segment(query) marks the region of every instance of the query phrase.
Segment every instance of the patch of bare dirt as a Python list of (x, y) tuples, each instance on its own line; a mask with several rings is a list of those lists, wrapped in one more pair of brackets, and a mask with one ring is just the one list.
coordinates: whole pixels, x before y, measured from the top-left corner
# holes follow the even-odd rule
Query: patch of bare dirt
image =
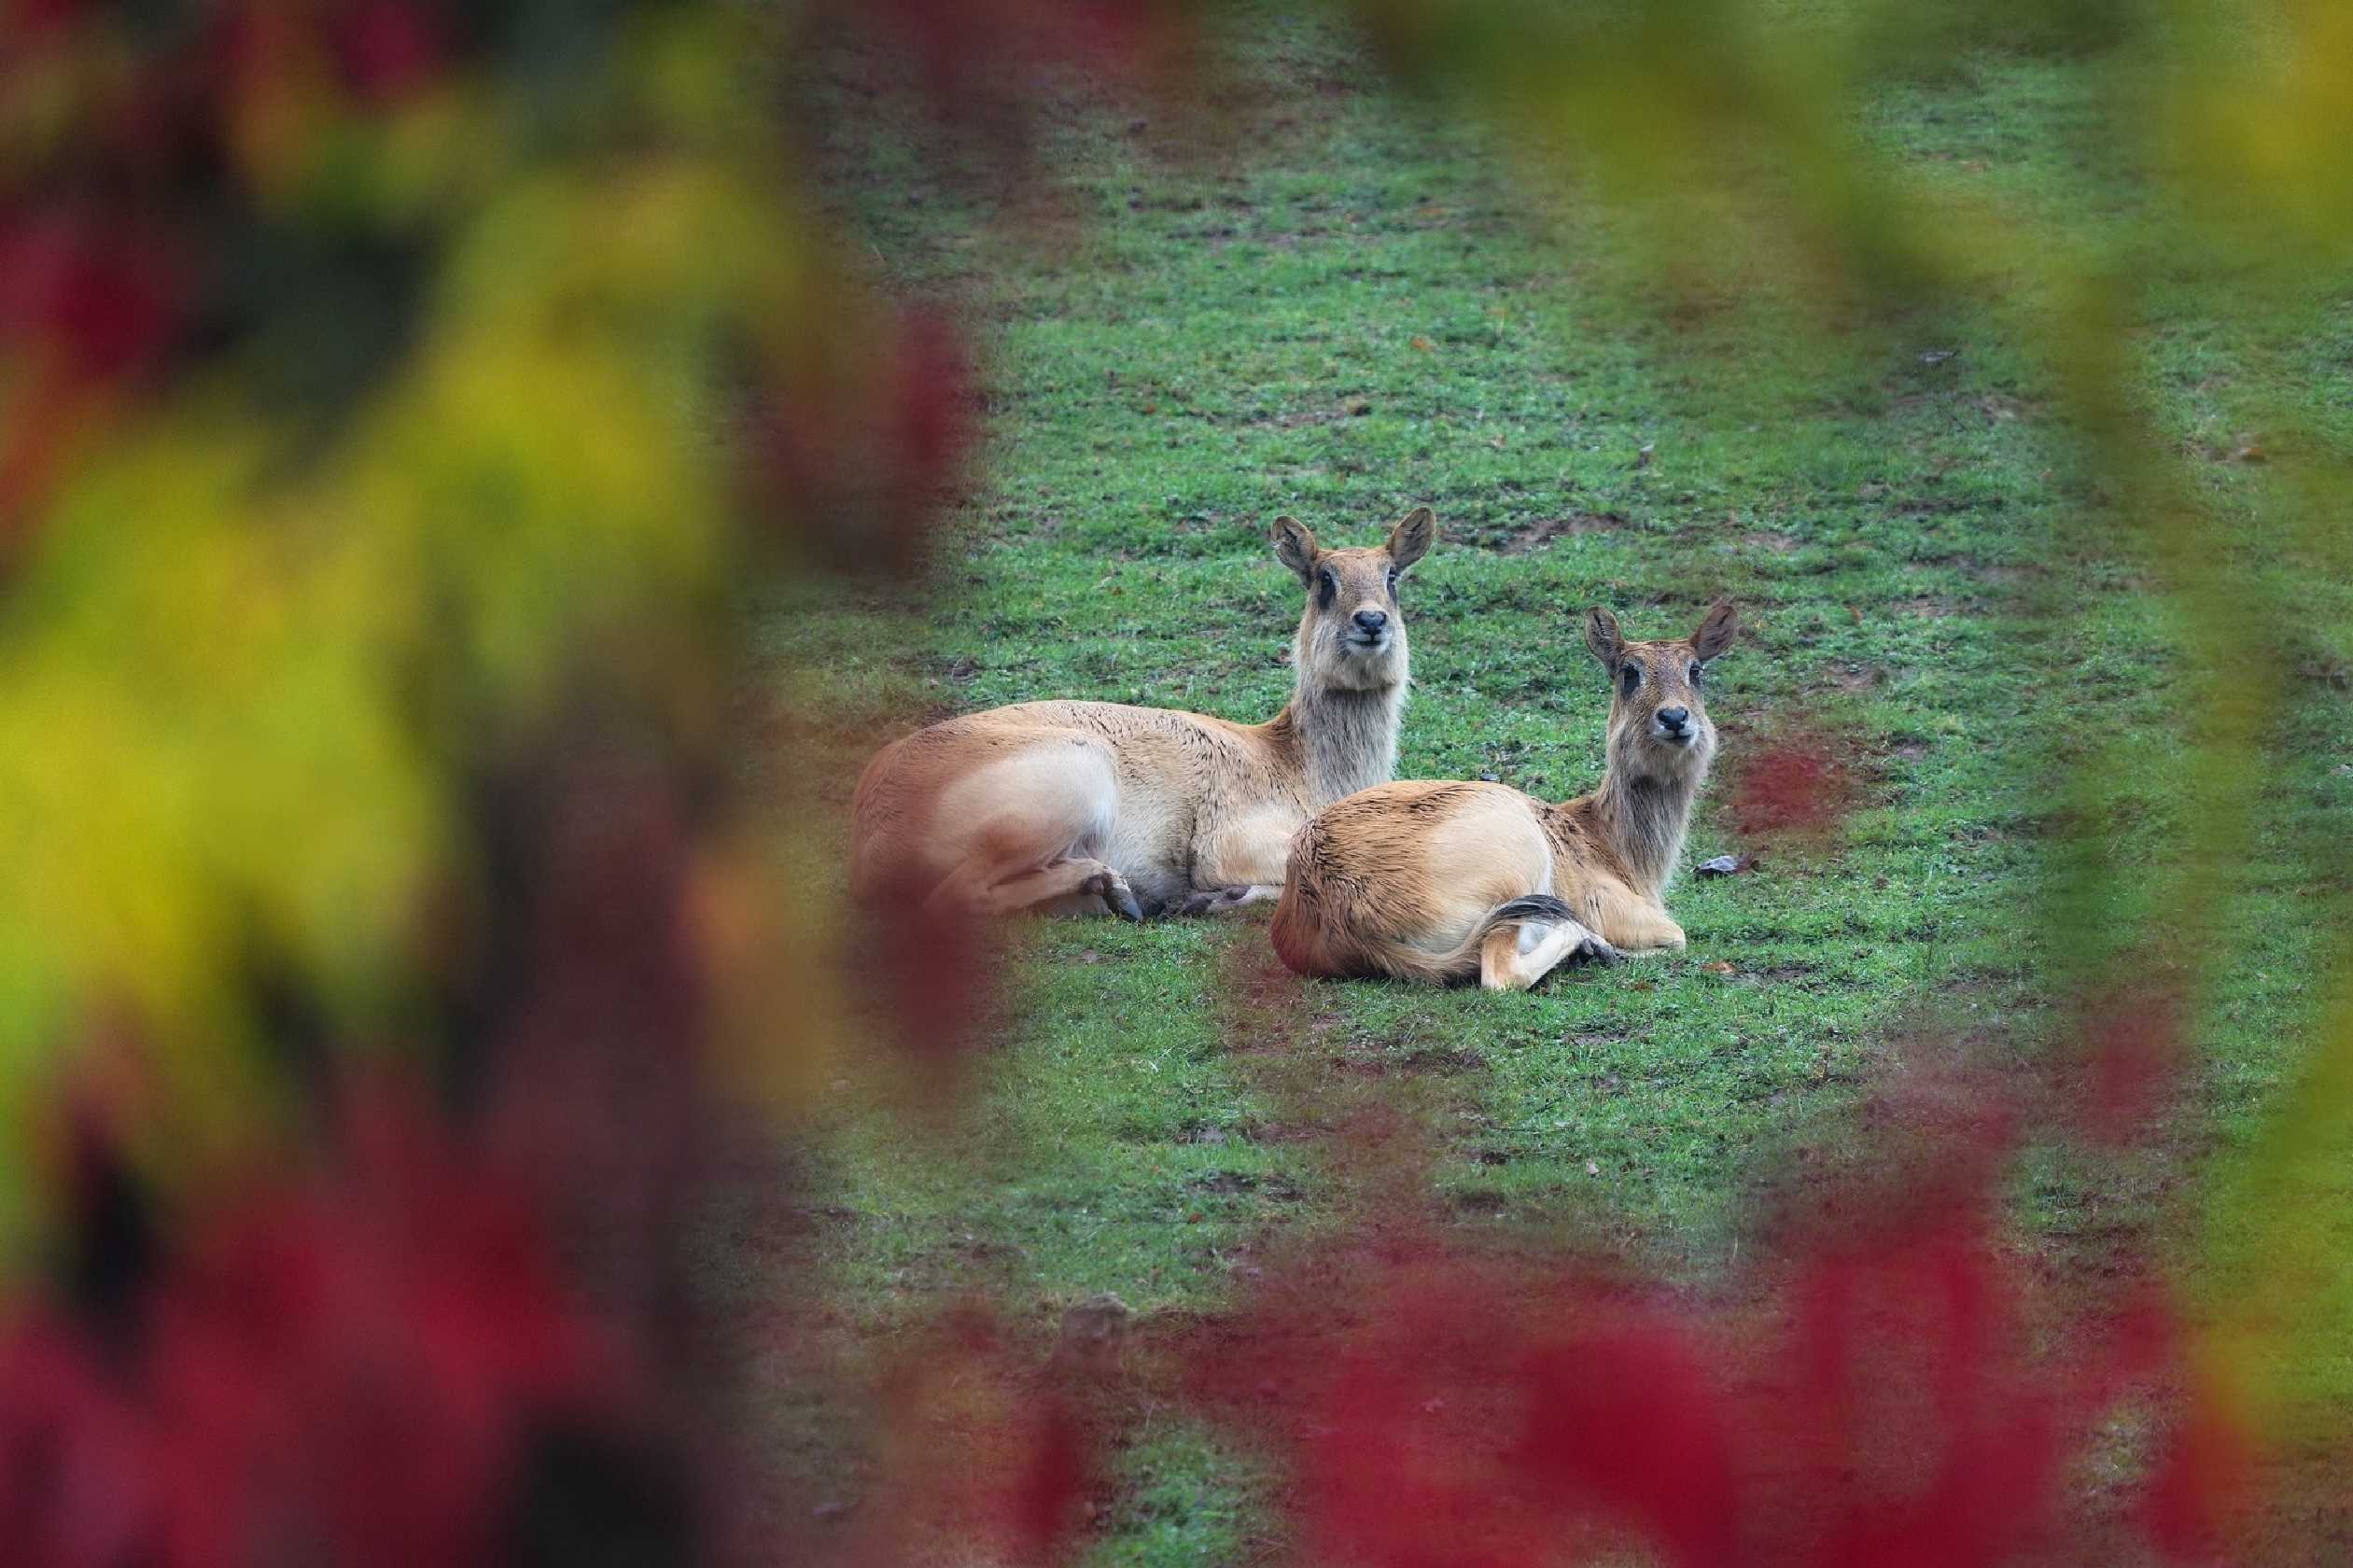
[(2269, 463), (2273, 455), (2272, 449), (2262, 435), (2251, 433), (2240, 433), (2233, 436), (2227, 441), (2205, 443), (2192, 448), (2193, 455), (2201, 455), (2214, 462), (2256, 465)]
[(1615, 531), (1625, 526), (1627, 519), (1611, 511), (1542, 519), (1509, 531), (1492, 547), (1499, 553), (1513, 555), (1529, 553), (1564, 537), (1577, 537)]
[(1252, 1124), (1247, 1134), (1252, 1142), (1263, 1144), (1281, 1144), (1311, 1142), (1328, 1136), (1331, 1130), (1328, 1127), (1313, 1124), (1269, 1121)]
[(1842, 692), (1857, 693), (1874, 689), (1884, 682), (1886, 671), (1879, 665), (1863, 665), (1838, 668), (1830, 672), (1828, 679), (1833, 687)]
[(1485, 1071), (1488, 1065), (1484, 1057), (1476, 1053), (1460, 1049), (1431, 1049), (1417, 1050), (1407, 1057), (1404, 1064), (1408, 1071), (1446, 1075), (1464, 1072)]
[(1279, 1175), (1261, 1176), (1247, 1171), (1220, 1171), (1195, 1177), (1187, 1183), (1194, 1191), (1222, 1195), (1234, 1195), (1257, 1192), (1278, 1201), (1298, 1201), (1304, 1195), (1300, 1188), (1288, 1178)]
[(1998, 393), (1989, 393), (1975, 399), (1975, 405), (1989, 426), (2035, 417), (2041, 406), (2038, 401)]
[(2353, 668), (2343, 659), (2328, 652), (2316, 652), (2300, 659), (2295, 666), (2297, 676), (2305, 681), (2325, 685), (2335, 691), (2353, 689)]
[(1314, 408), (1296, 410), (1250, 421), (1247, 427), (1261, 429), (1293, 429), (1325, 424), (1338, 423), (1368, 414), (1374, 410), (1370, 399), (1359, 396), (1345, 398), (1333, 404)]

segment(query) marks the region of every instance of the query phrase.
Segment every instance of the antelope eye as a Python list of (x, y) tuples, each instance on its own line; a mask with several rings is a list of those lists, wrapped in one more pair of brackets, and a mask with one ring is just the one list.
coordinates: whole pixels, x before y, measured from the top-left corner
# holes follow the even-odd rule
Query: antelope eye
[(1400, 571), (1396, 567), (1391, 567), (1387, 573), (1387, 586), (1393, 596), (1400, 580)]
[(1623, 694), (1631, 698), (1635, 693), (1640, 683), (1641, 672), (1638, 665), (1630, 662), (1622, 666), (1620, 672), (1620, 684)]
[(1320, 608), (1329, 609), (1336, 600), (1338, 589), (1337, 576), (1328, 569), (1319, 571), (1318, 600)]
[(1700, 683), (1704, 666), (1698, 663), (1694, 663), (1689, 666), (1688, 679), (1691, 684), (1696, 686)]

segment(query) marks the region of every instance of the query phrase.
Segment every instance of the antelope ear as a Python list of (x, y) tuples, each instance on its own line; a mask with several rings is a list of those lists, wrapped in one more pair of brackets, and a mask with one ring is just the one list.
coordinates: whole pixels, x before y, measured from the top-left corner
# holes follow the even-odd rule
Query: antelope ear
[(1596, 606), (1588, 610), (1584, 631), (1588, 646), (1594, 655), (1614, 677), (1624, 645), (1618, 623), (1608, 609)]
[(1288, 515), (1279, 516), (1272, 525), (1271, 536), (1277, 558), (1304, 581), (1311, 580), (1318, 550), (1314, 537), (1310, 529)]
[(1719, 599), (1713, 604), (1691, 637), (1691, 642), (1696, 657), (1702, 663), (1710, 662), (1730, 647), (1738, 631), (1737, 607), (1729, 599)]
[(1435, 518), (1433, 511), (1425, 506), (1411, 511), (1393, 527), (1386, 546), (1394, 565), (1401, 571), (1410, 567), (1425, 553), (1435, 540)]

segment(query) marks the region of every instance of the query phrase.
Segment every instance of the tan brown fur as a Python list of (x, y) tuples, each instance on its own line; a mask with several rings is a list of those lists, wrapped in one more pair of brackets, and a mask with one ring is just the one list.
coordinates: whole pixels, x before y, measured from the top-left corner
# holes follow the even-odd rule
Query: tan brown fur
[(1564, 959), (1685, 945), (1685, 933), (1667, 913), (1661, 897), (1680, 855), (1690, 806), (1713, 757), (1716, 735), (1705, 714), (1697, 670), (1730, 646), (1738, 626), (1732, 606), (1718, 602), (1688, 639), (1626, 643), (1605, 609), (1588, 613), (1587, 644), (1610, 674), (1613, 693), (1605, 775), (1595, 791), (1556, 805), (1494, 783), (1405, 781), (1374, 786), (1322, 810), (1298, 833), (1270, 932), (1278, 953), (1295, 972), (1324, 977), (1385, 975), (1439, 984), (1478, 978), (1492, 988), (1524, 988)]
[(891, 892), (984, 916), (1032, 909), (1069, 913), (1199, 913), (1230, 909), (1276, 895), (1292, 835), (1316, 809), (1393, 774), (1409, 665), (1396, 581), (1431, 545), (1436, 521), (1425, 507), (1396, 523), (1382, 546), (1324, 551), (1305, 526), (1285, 516), (1272, 526), (1276, 555), (1298, 576), (1308, 598), (1294, 641), (1295, 695), (1273, 720), (1254, 725), (1178, 710), (1071, 700), (1020, 704), (937, 723), (884, 748), (866, 768), (853, 804), (852, 881), (869, 896)]

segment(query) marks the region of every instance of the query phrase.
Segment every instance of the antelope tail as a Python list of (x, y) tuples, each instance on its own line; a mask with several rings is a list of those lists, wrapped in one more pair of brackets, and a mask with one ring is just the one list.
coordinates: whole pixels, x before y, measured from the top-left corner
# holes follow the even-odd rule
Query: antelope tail
[(1287, 933), (1278, 930), (1276, 945), (1287, 963), (1299, 973), (1331, 974), (1380, 974), (1445, 986), (1478, 975), (1480, 950), (1496, 930), (1526, 921), (1576, 922), (1575, 913), (1565, 902), (1550, 894), (1531, 894), (1511, 900), (1492, 909), (1457, 945), (1441, 953), (1430, 953), (1400, 942), (1386, 940), (1355, 944), (1353, 952), (1337, 963), (1330, 961), (1340, 955), (1319, 952), (1312, 962), (1304, 952), (1295, 960)]
[(1381, 957), (1393, 973), (1443, 984), (1478, 975), (1480, 951), (1487, 939), (1498, 929), (1526, 921), (1559, 922), (1576, 920), (1574, 911), (1563, 900), (1549, 894), (1529, 894), (1509, 901), (1492, 909), (1462, 942), (1444, 954), (1427, 955), (1402, 945), (1391, 945)]

